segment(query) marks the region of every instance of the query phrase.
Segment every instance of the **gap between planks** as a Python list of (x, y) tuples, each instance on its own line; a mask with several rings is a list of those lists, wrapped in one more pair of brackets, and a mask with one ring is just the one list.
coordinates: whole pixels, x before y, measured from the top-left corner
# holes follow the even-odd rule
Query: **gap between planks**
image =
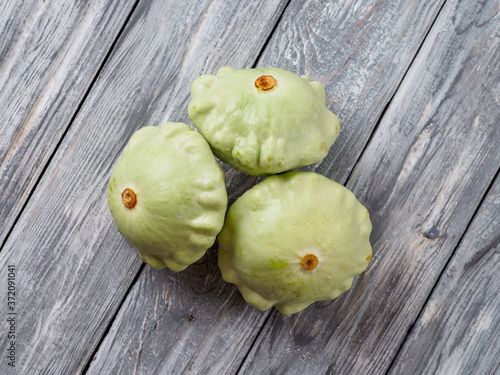
[(68, 124), (68, 125), (62, 134), (54, 149), (44, 165), (40, 174), (33, 185), (21, 208), (15, 218), (4, 239), (0, 245), (0, 252), (2, 251), (9, 238), (17, 224), (27, 205), (45, 173), (53, 158), (66, 136), (73, 123), (94, 86), (101, 73), (108, 61), (115, 47), (138, 4), (140, 0), (136, 0), (130, 12), (126, 18), (116, 37), (105, 56), (83, 97), (77, 107)]
[(484, 202), (491, 190), (497, 178), (500, 178), (500, 167), (499, 167), (489, 184), (486, 190), (469, 221), (465, 227), (457, 243), (441, 271), (427, 297), (420, 309), (412, 324), (408, 328), (406, 333), (387, 370), (385, 375), (391, 373), (395, 363), (399, 356), (405, 344), (415, 327), (415, 325), (420, 319), (437, 287), (440, 283), (444, 276), (444, 274), (455, 255), (471, 225), (476, 218)]
[[(268, 45), (272, 37), (281, 21), (284, 14), (285, 14), (286, 10), (291, 2), (291, 0), (288, 0), (284, 8), (272, 30), (267, 39), (260, 50), (252, 67), (256, 67)], [(270, 312), (265, 319), (262, 325), (249, 346), (247, 351), (244, 356), (236, 372), (238, 374), (255, 344), (262, 331), (266, 325), (271, 316)]]
[[(386, 104), (370, 135), (361, 152), (352, 166), (347, 176), (345, 186), (349, 182), (352, 174), (355, 168), (371, 141), (394, 98), (399, 91), (402, 83), (405, 79), (416, 58), (419, 54), (430, 32), (433, 28), (447, 1), (445, 0), (439, 9), (429, 28), (426, 32), (412, 59), (411, 60), (406, 69), (393, 94)], [(419, 314), (411, 325), (395, 355), (391, 362), (386, 374), (387, 375), (390, 371), (403, 346), (412, 330), (415, 323), (419, 318), (423, 310), (434, 290), (447, 266), (455, 253), (463, 237), (478, 211), (481, 205), (491, 188), (495, 179), (494, 177), (485, 193), (475, 211), (473, 216), (467, 225), (458, 243), (438, 278), (422, 307)], [(237, 370), (236, 374), (240, 374), (240, 372), (254, 346), (261, 334), (266, 324), (273, 314), (272, 312), (269, 312), (258, 332), (254, 338)], [(265, 48), (259, 53), (259, 60)], [(266, 42), (265, 45), (269, 42), (270, 37)], [(278, 22), (281, 20), (282, 14)], [(273, 29), (274, 34), (275, 29)]]
[(411, 60), (393, 94), (387, 103), (382, 111), (380, 116), (375, 125), (362, 151), (357, 158), (348, 174), (346, 178), (346, 186), (350, 179), (352, 174), (356, 166), (363, 155), (368, 145), (371, 143), (372, 139), (377, 131), (381, 122), (385, 115), (387, 110), (390, 106), (394, 98), (399, 91), (402, 83), (405, 79), (416, 58), (419, 54), (423, 45), (434, 26), (436, 21), (441, 13), (442, 10), (447, 2), (447, 0), (445, 0), (437, 12), (435, 17), (426, 33), (425, 34), (415, 54)]
[(122, 299), (119, 304), (114, 315), (111, 318), (96, 346), (84, 367), (81, 374), (86, 374), (88, 371), (92, 362), (100, 347), (105, 338), (108, 334), (120, 311), (127, 297), (137, 282), (139, 278), (145, 267), (145, 262), (140, 267), (129, 286), (124, 294)]
[[(57, 149), (67, 133), (80, 109), (87, 97), (97, 78), (107, 62), (109, 57), (117, 42), (120, 38), (131, 17), (141, 0), (137, 0), (120, 31), (113, 43), (90, 86), (72, 118), (68, 127), (65, 131), (54, 152), (49, 159), (41, 174), (29, 195), (23, 207), (6, 237), (5, 243), (35, 189), (39, 182)], [(111, 318), (104, 332), (91, 355), (84, 368), (82, 374), (87, 373), (94, 358), (110, 330), (118, 315), (121, 310), (122, 306), (130, 292), (137, 282), (145, 267), (144, 262), (139, 269), (132, 282), (127, 289), (114, 314)], [(251, 67), (255, 68), (268, 45), (272, 37), (281, 21), (284, 14), (292, 0), (288, 0), (283, 8), (272, 29), (259, 51), (255, 60)], [(269, 318), (272, 314), (268, 314), (261, 327), (258, 333), (254, 338), (237, 371), (239, 372), (246, 359)]]

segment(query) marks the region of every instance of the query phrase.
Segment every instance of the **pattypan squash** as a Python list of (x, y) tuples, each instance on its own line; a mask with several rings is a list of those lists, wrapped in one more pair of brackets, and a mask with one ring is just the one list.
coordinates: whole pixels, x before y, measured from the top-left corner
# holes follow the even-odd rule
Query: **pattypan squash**
[(218, 237), (219, 243), (219, 264), (224, 280), (237, 285), (245, 300), (260, 310), (265, 310), (274, 305), (282, 314), (291, 314), (301, 311), (315, 301), (333, 299), (351, 287), (354, 276), (365, 270), (372, 255), (369, 237), (372, 227), (367, 210), (347, 188), (318, 174), (310, 172), (290, 172), (269, 177), (243, 194), (229, 209), (224, 226)]
[(340, 121), (325, 105), (325, 90), (322, 84), (305, 76), (298, 76), (280, 68), (264, 68), (236, 70), (230, 67), (223, 67), (214, 75), (204, 75), (197, 78), (191, 86), (191, 100), (188, 106), (188, 114), (195, 126), (208, 142), (217, 157), (234, 168), (251, 175), (260, 176), (279, 173), (315, 163), (326, 156), (330, 147), (334, 142), (340, 130)]
[(150, 126), (141, 128), (133, 135), (113, 170), (108, 185), (108, 205), (118, 229), (137, 249), (142, 260), (157, 269), (167, 266), (174, 271), (180, 271), (201, 258), (213, 243), (223, 224), (227, 206), (227, 197), (223, 172), (202, 136), (183, 123), (168, 123), (160, 127)]

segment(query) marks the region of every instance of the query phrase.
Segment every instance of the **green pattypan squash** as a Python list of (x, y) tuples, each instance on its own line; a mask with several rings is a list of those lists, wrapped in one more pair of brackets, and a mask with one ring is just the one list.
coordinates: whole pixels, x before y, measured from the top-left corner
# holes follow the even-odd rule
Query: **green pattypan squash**
[(116, 164), (110, 178), (108, 189), (108, 205), (118, 229), (137, 249), (142, 260), (157, 269), (167, 266), (174, 271), (180, 271), (201, 258), (213, 243), (222, 226), (227, 206), (227, 197), (223, 172), (213, 155), (209, 146), (202, 136), (183, 123), (168, 123), (161, 127), (148, 126), (140, 129), (132, 136), (121, 157)]
[(276, 68), (267, 68), (234, 70), (230, 67), (223, 67), (215, 75), (202, 75), (193, 82), (191, 89), (191, 101), (188, 106), (188, 113), (193, 123), (209, 143), (217, 157), (234, 168), (249, 174), (258, 176), (279, 173), (317, 162), (326, 156), (329, 148), (334, 142), (340, 129), (340, 122), (336, 115), (329, 111), (325, 105), (325, 90), (322, 84), (305, 76), (300, 77), (287, 71)]
[(274, 305), (282, 314), (291, 314), (301, 311), (315, 301), (333, 299), (351, 287), (354, 276), (365, 270), (372, 255), (369, 237), (372, 227), (367, 210), (348, 189), (327, 178), (313, 172), (289, 172), (284, 174), (269, 177), (243, 194), (229, 209), (224, 226), (218, 237), (219, 243), (219, 264), (224, 280), (237, 285), (245, 300), (260, 310), (265, 310)]

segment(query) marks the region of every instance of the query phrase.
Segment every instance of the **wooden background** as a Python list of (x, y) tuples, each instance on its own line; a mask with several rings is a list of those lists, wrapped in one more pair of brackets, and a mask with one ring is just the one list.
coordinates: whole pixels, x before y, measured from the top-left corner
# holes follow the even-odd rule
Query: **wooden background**
[[(500, 4), (498, 0), (378, 0), (304, 1), (292, 0), (198, 1), (146, 0), (126, 1), (0, 0), (0, 305), (0, 374), (500, 374)], [(326, 87), (328, 108), (339, 115), (344, 127), (326, 159), (304, 170), (313, 170), (347, 186), (370, 211), (373, 224), (371, 241), (375, 255), (368, 269), (355, 279), (352, 289), (333, 301), (317, 303), (295, 316), (282, 316), (273, 309), (261, 313), (245, 303), (235, 286), (223, 282), (216, 264), (216, 247), (184, 272), (158, 271), (142, 264), (134, 249), (117, 231), (106, 205), (106, 185), (112, 168), (132, 133), (143, 126), (173, 121), (187, 122), (190, 83), (201, 74), (214, 73), (224, 64), (235, 67), (276, 66), (320, 80)], [(15, 369), (7, 366), (7, 265), (16, 265), (17, 328)], [(260, 180), (224, 167), (231, 202)]]

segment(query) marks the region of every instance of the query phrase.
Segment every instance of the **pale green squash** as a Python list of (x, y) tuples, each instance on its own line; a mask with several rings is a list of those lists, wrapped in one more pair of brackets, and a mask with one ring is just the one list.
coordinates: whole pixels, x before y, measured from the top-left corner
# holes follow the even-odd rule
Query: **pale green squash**
[(291, 172), (280, 175), (271, 176), (242, 195), (229, 209), (224, 226), (219, 236), (219, 264), (224, 280), (236, 284), (246, 301), (260, 310), (265, 310), (274, 305), (282, 314), (292, 314), (302, 310), (315, 301), (333, 299), (351, 287), (354, 276), (365, 270), (372, 255), (369, 237), (372, 228), (367, 210), (348, 189), (327, 178), (312, 172)]
[(137, 249), (142, 260), (155, 268), (162, 268), (166, 266), (175, 271), (180, 271), (201, 258), (213, 243), (222, 226), (227, 206), (227, 194), (225, 189), (224, 174), (203, 137), (184, 123), (168, 123), (160, 127), (149, 126), (140, 129), (132, 136), (121, 157), (116, 164), (110, 178), (108, 189), (108, 205), (118, 229)]
[(300, 77), (290, 72), (276, 68), (266, 68), (234, 70), (230, 67), (223, 67), (214, 75), (205, 75), (197, 78), (193, 83), (191, 89), (191, 101), (188, 106), (188, 113), (193, 123), (211, 146), (216, 156), (236, 169), (252, 175), (265, 175), (279, 173), (317, 162), (326, 156), (329, 148), (334, 142), (340, 129), (340, 122), (336, 115), (329, 111), (325, 105), (325, 90), (321, 83), (312, 80), (306, 76)]

